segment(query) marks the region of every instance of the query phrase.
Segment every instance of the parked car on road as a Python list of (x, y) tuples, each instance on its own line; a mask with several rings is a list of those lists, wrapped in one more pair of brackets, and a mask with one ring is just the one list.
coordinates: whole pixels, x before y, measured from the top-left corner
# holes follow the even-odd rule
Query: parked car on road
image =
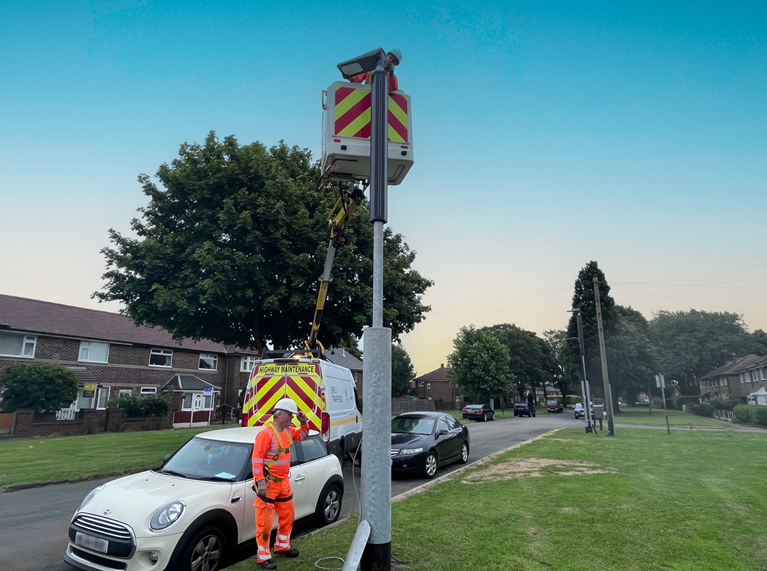
[(585, 418), (585, 409), (582, 403), (576, 403), (574, 406), (574, 411), (575, 419), (584, 418)]
[[(255, 497), (251, 468), (251, 457), (255, 436), (264, 427), (244, 427), (211, 431), (197, 435), (168, 457), (160, 468), (113, 480), (96, 488), (87, 495), (70, 522), (65, 561), (79, 569), (89, 571), (122, 570), (129, 571), (150, 570), (215, 571), (227, 564), (230, 554), (255, 542)], [(338, 458), (330, 453), (319, 435), (313, 431), (308, 439), (294, 443), (291, 452), (291, 484), (294, 494), (296, 519), (315, 518), (320, 526), (336, 521), (340, 513), (344, 488), (343, 476)]]
[(490, 408), (489, 405), (477, 404), (468, 405), (462, 409), (462, 418), (467, 419), (482, 421), (494, 420), (495, 415), (495, 411)]
[(547, 402), (547, 413), (563, 413), (564, 407), (563, 403), (557, 399), (548, 399)]
[(433, 478), (439, 467), (456, 461), (464, 465), (468, 460), (470, 448), (469, 429), (450, 415), (437, 412), (411, 412), (398, 415), (391, 421), (391, 452), (392, 470), (396, 472), (410, 472), (419, 473), (428, 478)]
[(521, 416), (536, 417), (535, 405), (526, 402), (521, 401), (514, 404), (514, 416)]

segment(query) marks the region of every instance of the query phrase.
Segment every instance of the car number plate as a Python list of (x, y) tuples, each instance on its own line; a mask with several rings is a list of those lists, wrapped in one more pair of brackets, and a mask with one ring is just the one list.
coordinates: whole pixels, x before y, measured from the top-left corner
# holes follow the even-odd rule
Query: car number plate
[(76, 532), (75, 540), (75, 544), (104, 553), (108, 553), (108, 541), (79, 532)]

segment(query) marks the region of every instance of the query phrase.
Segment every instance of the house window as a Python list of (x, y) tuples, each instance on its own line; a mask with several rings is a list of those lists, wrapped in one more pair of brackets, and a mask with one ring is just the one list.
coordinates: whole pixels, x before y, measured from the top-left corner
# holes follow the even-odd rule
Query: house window
[(424, 381), (419, 381), (418, 384), (419, 387), (423, 387), (424, 385)]
[(0, 355), (7, 356), (23, 357), (34, 358), (36, 343), (36, 336), (28, 336), (4, 332), (0, 333)]
[(242, 357), (241, 360), (240, 372), (250, 373), (253, 369), (257, 360), (257, 356), (251, 356), (247, 357)]
[(164, 367), (172, 368), (172, 362), (173, 350), (151, 349), (150, 356), (149, 366)]
[(78, 360), (87, 362), (108, 363), (109, 343), (104, 343), (81, 341)]
[(141, 387), (140, 390), (140, 395), (153, 395), (157, 393), (157, 387)]
[(201, 354), (199, 362), (199, 370), (217, 370), (217, 366), (218, 356), (211, 354)]
[(761, 380), (765, 380), (765, 370), (764, 368), (760, 368), (759, 370), (760, 372)]
[(131, 389), (120, 389), (118, 392), (118, 396), (132, 396), (133, 392)]

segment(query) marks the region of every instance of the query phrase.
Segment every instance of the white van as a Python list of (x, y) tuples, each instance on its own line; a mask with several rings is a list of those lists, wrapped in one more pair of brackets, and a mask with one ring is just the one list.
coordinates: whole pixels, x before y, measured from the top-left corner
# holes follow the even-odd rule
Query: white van
[(330, 452), (343, 459), (344, 455), (352, 455), (360, 442), (362, 434), (362, 416), (357, 406), (358, 398), (355, 382), (350, 370), (322, 359), (305, 357), (258, 360), (251, 373), (244, 399), (241, 426), (258, 426), (270, 423), (275, 403), (285, 397), (290, 397), (307, 416), (311, 428), (318, 431), (326, 443)]

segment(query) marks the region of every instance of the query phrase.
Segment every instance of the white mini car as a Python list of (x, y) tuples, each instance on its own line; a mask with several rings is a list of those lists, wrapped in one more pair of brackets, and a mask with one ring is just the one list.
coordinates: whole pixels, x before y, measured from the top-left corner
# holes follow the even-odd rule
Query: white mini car
[[(160, 468), (117, 479), (96, 488), (88, 494), (72, 518), (69, 528), (69, 542), (64, 558), (67, 563), (85, 571), (214, 571), (225, 565), (229, 555), (241, 548), (255, 544), (255, 493), (252, 488), (251, 457), (255, 436), (264, 427), (248, 427), (216, 430), (197, 435), (168, 457)], [(293, 443), (290, 477), (294, 495), (296, 520), (314, 517), (320, 526), (337, 521), (341, 508), (344, 486), (341, 467), (336, 456), (328, 453), (325, 442), (314, 432), (306, 441)]]

